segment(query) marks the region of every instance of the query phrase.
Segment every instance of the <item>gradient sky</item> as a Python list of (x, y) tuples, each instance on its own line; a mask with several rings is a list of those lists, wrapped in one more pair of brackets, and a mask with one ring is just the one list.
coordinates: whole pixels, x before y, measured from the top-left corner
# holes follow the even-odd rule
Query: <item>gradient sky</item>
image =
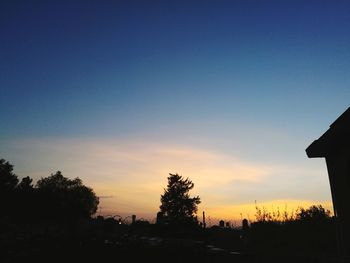
[(213, 218), (236, 219), (241, 215), (254, 219), (254, 200), (270, 209), (303, 206), (319, 203), (331, 209), (331, 199), (325, 163), (323, 159), (307, 159), (305, 152), (306, 147), (321, 135), (336, 118), (349, 106), (350, 90), (350, 1), (100, 1), (9, 1), (0, 2), (0, 108), (1, 114), (0, 135), (0, 158), (5, 158), (15, 165), (15, 173), (21, 177), (29, 175), (36, 180), (60, 169), (67, 178), (79, 177), (101, 197), (101, 212), (105, 214), (133, 214), (150, 219), (154, 218), (160, 203), (160, 195), (166, 185), (168, 173), (178, 173), (193, 180), (195, 187), (192, 194), (199, 194), (203, 201), (199, 208)]

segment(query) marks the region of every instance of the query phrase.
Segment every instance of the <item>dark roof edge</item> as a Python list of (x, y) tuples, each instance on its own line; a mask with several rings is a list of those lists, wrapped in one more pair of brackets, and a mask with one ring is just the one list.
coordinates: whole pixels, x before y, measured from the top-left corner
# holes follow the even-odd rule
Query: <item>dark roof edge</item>
[[(349, 146), (349, 140), (347, 136), (349, 130), (350, 116), (350, 106), (330, 125), (330, 128), (316, 140), (311, 143), (306, 150), (306, 155), (310, 158), (324, 157), (329, 154), (337, 148), (343, 147), (344, 143)], [(346, 138), (346, 140), (342, 139), (339, 138)]]
[(306, 150), (305, 150), (308, 157), (309, 158), (318, 158), (325, 157), (325, 154), (323, 154), (323, 148), (319, 141), (317, 140), (315, 140), (308, 146)]
[(349, 119), (350, 113), (350, 107), (349, 107), (333, 122), (330, 126), (331, 128), (335, 126), (336, 125), (341, 124), (347, 119)]

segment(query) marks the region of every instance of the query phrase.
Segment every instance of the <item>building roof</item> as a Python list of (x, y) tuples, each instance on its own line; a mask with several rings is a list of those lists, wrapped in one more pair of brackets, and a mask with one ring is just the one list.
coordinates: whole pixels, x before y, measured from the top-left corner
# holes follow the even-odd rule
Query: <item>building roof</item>
[(320, 157), (325, 157), (337, 152), (346, 148), (350, 150), (350, 107), (340, 116), (331, 124), (329, 129), (318, 139), (313, 142), (306, 150), (307, 155), (309, 158)]

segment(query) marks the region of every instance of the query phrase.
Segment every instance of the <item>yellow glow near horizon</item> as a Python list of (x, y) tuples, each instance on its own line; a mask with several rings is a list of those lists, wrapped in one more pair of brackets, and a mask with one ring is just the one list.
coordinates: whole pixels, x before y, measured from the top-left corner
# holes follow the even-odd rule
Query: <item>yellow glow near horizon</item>
[[(203, 210), (212, 218), (227, 220), (240, 220), (241, 215), (250, 219), (254, 219), (255, 209), (254, 199), (258, 199), (258, 206), (264, 206), (270, 211), (279, 207), (280, 211), (284, 211), (286, 204), (289, 211), (294, 210), (298, 207), (307, 207), (313, 204), (321, 204), (332, 211), (330, 201), (322, 199), (305, 199), (298, 200), (298, 193), (282, 182), (286, 180), (294, 181), (297, 174), (306, 174), (303, 170), (281, 164), (277, 165), (250, 163), (235, 156), (197, 147), (184, 146), (147, 142), (135, 140), (121, 140), (81, 139), (76, 140), (58, 139), (54, 140), (42, 140), (17, 142), (22, 152), (26, 153), (27, 162), (33, 166), (32, 171), (27, 167), (24, 176), (28, 175), (38, 179), (60, 169), (66, 177), (80, 177), (85, 185), (92, 187), (98, 196), (105, 196), (109, 198), (101, 198), (99, 211), (103, 214), (121, 214), (128, 215), (135, 214), (145, 218), (154, 219), (160, 204), (160, 196), (167, 184), (167, 177), (169, 173), (177, 173), (191, 179), (196, 184), (190, 195), (199, 195), (202, 201), (198, 213), (199, 219)], [(275, 193), (281, 189), (291, 192), (289, 198), (277, 198)], [(286, 174), (284, 180), (276, 182), (275, 174)], [(270, 191), (264, 192), (265, 187)]]
[(328, 201), (301, 200), (274, 200), (259, 202), (255, 205), (254, 202), (246, 204), (233, 205), (219, 206), (211, 207), (206, 210), (207, 217), (211, 217), (215, 220), (233, 221), (240, 222), (244, 217), (250, 221), (256, 221), (256, 206), (261, 209), (265, 208), (267, 212), (273, 213), (273, 212), (277, 213), (279, 211), (281, 215), (286, 211), (289, 216), (295, 213), (298, 208), (308, 208), (313, 205), (322, 205), (326, 209), (328, 209), (333, 215), (333, 209), (332, 202)]
[[(211, 224), (217, 224), (219, 220), (223, 220), (240, 224), (241, 220), (245, 218), (252, 222), (256, 220), (256, 206), (253, 200), (252, 203), (225, 205), (208, 206), (204, 209), (200, 204), (197, 215), (199, 220), (202, 221), (202, 212), (205, 211), (207, 222), (211, 219)], [(127, 205), (125, 200), (114, 201), (110, 198), (101, 200), (102, 212), (103, 215), (120, 214), (127, 215), (131, 215), (130, 209), (137, 209), (139, 216), (151, 220), (155, 220), (156, 214), (158, 211), (158, 206), (154, 207), (145, 201), (136, 200), (138, 204), (135, 208), (133, 205)], [(321, 205), (333, 214), (333, 207), (331, 201), (299, 200), (269, 200), (271, 201), (260, 202), (256, 205), (261, 209), (265, 208), (267, 212), (276, 213), (279, 211), (281, 215), (281, 219), (284, 212), (287, 212), (288, 216), (295, 215), (295, 213), (300, 208), (308, 208), (313, 205)], [(116, 214), (115, 207), (119, 207)], [(130, 203), (134, 204), (136, 203), (132, 202)]]

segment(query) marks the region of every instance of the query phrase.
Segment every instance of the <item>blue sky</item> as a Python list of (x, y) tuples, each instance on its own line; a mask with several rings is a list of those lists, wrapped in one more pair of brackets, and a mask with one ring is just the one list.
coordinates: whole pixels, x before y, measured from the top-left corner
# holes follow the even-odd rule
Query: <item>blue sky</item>
[[(18, 174), (40, 177), (60, 169), (70, 177), (78, 176), (92, 185), (102, 195), (105, 190), (98, 186), (98, 171), (85, 176), (80, 168), (87, 165), (75, 166), (82, 151), (113, 145), (132, 155), (142, 152), (147, 160), (154, 150), (172, 148), (177, 154), (167, 152), (150, 160), (155, 165), (147, 172), (161, 174), (156, 163), (169, 159), (169, 169), (176, 168), (181, 173), (181, 165), (190, 154), (216, 153), (209, 158), (227, 160), (213, 162), (208, 169), (214, 173), (225, 167), (228, 180), (232, 162), (243, 163), (245, 167), (280, 167), (267, 172), (269, 176), (253, 187), (236, 182), (236, 188), (227, 188), (227, 197), (239, 190), (242, 196), (249, 194), (252, 198), (267, 201), (282, 199), (327, 202), (330, 196), (323, 160), (307, 160), (304, 149), (315, 139), (349, 106), (350, 85), (350, 33), (350, 3), (346, 1), (77, 1), (2, 1), (0, 5), (0, 78), (2, 123), (0, 127), (0, 155), (15, 164)], [(121, 169), (128, 174), (133, 172), (136, 180), (145, 167), (141, 165), (137, 171), (133, 170), (138, 164), (122, 159), (123, 167), (113, 164), (113, 178), (119, 178)], [(292, 187), (266, 183), (276, 176), (291, 183)], [(223, 189), (203, 190), (204, 195), (209, 192), (206, 203), (214, 203), (214, 193)], [(186, 171), (195, 173), (193, 163), (199, 164), (208, 158), (195, 160)], [(158, 208), (159, 198), (152, 202), (152, 212)], [(183, 175), (201, 180), (199, 176), (183, 172)], [(166, 172), (162, 178), (157, 177), (161, 185), (165, 185)], [(231, 203), (243, 203), (238, 195)], [(142, 206), (134, 199), (135, 211)], [(67, 149), (61, 149), (60, 145), (66, 145)], [(109, 157), (101, 154), (101, 160)]]

